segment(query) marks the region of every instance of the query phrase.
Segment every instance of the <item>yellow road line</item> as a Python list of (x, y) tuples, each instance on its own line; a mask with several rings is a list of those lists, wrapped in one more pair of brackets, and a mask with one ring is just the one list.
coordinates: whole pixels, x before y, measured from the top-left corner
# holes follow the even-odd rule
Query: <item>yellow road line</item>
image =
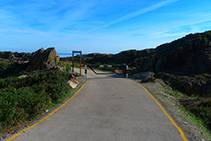
[(38, 122), (27, 128), (16, 134), (7, 140), (7, 141), (11, 141), (12, 140), (24, 132), (34, 127), (42, 122), (48, 118), (61, 108), (66, 105), (69, 101), (73, 99), (84, 86), (88, 81), (87, 79), (86, 81), (76, 93), (63, 104), (59, 107), (44, 118), (42, 119)]
[(130, 79), (129, 80), (138, 85), (142, 87), (146, 92), (159, 106), (164, 113), (169, 119), (172, 123), (177, 129), (180, 133), (181, 136), (184, 141), (188, 141), (183, 132), (180, 128), (168, 114), (161, 105), (154, 97), (155, 96), (153, 96), (149, 93), (145, 87), (138, 83)]

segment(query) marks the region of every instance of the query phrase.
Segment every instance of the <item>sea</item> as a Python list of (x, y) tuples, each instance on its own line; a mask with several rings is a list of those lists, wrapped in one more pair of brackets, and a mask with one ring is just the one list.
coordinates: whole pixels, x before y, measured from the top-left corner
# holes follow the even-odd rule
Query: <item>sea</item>
[(60, 56), (60, 58), (68, 57), (72, 57), (72, 53), (58, 53), (56, 54)]
[[(72, 53), (58, 53), (56, 54), (60, 56), (60, 58), (71, 57), (72, 57)], [(74, 56), (78, 55), (80, 54), (74, 54)], [(86, 54), (81, 54), (84, 55), (88, 55)]]

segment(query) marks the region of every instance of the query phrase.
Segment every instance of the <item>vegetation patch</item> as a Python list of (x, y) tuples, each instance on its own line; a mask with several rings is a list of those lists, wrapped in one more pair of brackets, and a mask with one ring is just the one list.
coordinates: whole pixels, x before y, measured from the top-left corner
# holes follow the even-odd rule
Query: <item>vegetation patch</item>
[(16, 75), (23, 74), (24, 72), (24, 70), (22, 68), (25, 66), (23, 65), (19, 65), (14, 63), (10, 61), (0, 61), (0, 78), (5, 78), (13, 76), (18, 76)]
[(71, 70), (71, 66), (67, 64), (62, 62), (58, 62), (58, 64), (61, 64), (65, 66), (66, 67), (66, 71), (70, 71)]
[(185, 108), (186, 109), (192, 113), (198, 118), (200, 118), (205, 125), (208, 129), (211, 129), (211, 98), (206, 98), (192, 97), (188, 97), (190, 98), (185, 98), (180, 100), (181, 103)]
[(43, 72), (24, 78), (20, 79), (16, 77), (12, 77), (4, 79), (0, 79), (0, 136), (4, 132), (9, 131), (6, 129), (15, 127), (24, 121), (29, 121), (37, 117), (54, 105), (58, 104), (70, 92), (71, 88), (67, 83), (68, 78), (66, 74), (62, 72), (58, 71), (47, 71)]

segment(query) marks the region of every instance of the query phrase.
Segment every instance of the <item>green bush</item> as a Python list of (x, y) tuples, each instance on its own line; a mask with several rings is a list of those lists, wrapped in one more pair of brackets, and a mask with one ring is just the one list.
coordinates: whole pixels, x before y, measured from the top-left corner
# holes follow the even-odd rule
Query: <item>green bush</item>
[(58, 103), (59, 99), (64, 97), (65, 93), (66, 93), (70, 90), (70, 86), (67, 83), (67, 74), (59, 71), (47, 71), (49, 72), (44, 72), (30, 76), (26, 78), (20, 79), (16, 77), (13, 77), (5, 79), (0, 79), (0, 129), (8, 126), (12, 126), (23, 120), (29, 120), (34, 117), (40, 114), (52, 105)]
[(7, 78), (12, 76), (16, 76), (24, 74), (26, 74), (26, 70), (25, 72), (24, 67), (26, 67), (25, 65), (21, 65), (14, 63), (13, 63), (9, 61), (1, 61), (0, 64), (0, 78)]
[(4, 69), (8, 68), (11, 64), (13, 62), (7, 61), (1, 61), (0, 64), (0, 70), (3, 69)]

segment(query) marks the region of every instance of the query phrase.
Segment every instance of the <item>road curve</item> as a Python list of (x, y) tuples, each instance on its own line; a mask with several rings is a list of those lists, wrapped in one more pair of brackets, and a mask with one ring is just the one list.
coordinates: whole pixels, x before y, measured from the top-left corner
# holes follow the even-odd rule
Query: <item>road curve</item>
[(39, 124), (16, 137), (13, 141), (87, 141), (181, 141), (185, 140), (181, 136), (179, 131), (172, 123), (153, 99), (147, 94), (143, 88), (132, 82), (127, 79), (114, 75), (95, 75), (88, 69), (88, 81), (78, 94), (63, 107), (47, 119)]

